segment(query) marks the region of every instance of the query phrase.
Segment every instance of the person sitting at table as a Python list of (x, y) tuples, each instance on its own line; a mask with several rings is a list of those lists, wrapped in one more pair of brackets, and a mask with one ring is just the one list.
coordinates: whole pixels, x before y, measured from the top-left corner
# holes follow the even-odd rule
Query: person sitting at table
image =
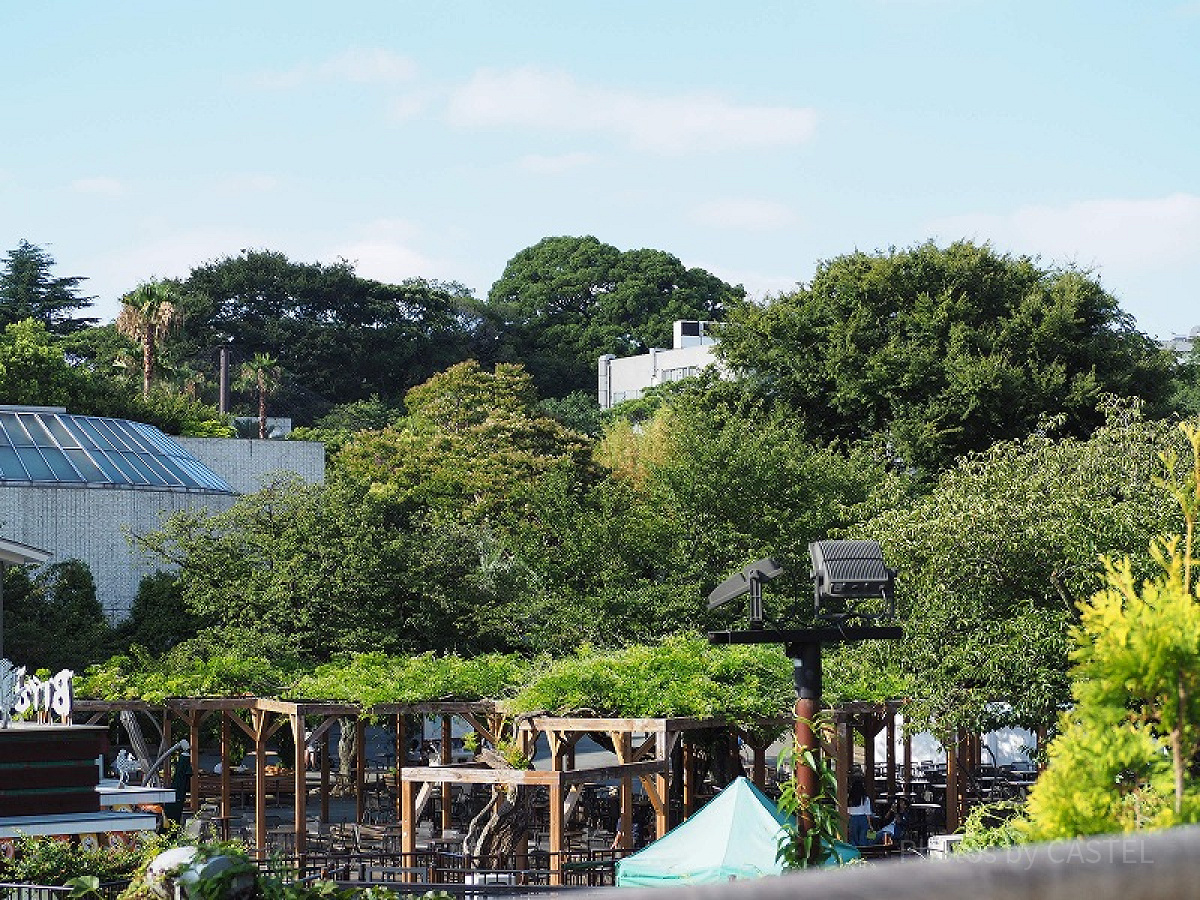
[(903, 840), (909, 826), (909, 801), (905, 796), (897, 795), (884, 814), (877, 829), (877, 835), (881, 843), (885, 845), (891, 845)]
[(849, 819), (848, 826), (848, 841), (856, 846), (861, 847), (869, 844), (868, 835), (870, 828), (870, 818), (873, 812), (872, 802), (866, 792), (864, 780), (856, 777), (849, 786), (847, 811)]

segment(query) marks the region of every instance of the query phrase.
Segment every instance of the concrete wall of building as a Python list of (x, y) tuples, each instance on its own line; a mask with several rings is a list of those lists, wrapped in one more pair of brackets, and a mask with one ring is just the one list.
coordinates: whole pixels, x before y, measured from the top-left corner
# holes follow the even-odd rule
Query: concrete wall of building
[(702, 369), (717, 362), (712, 344), (671, 349), (655, 349), (646, 354), (623, 358), (601, 357), (599, 361), (598, 382), (598, 401), (601, 409), (607, 409), (623, 401), (638, 398), (647, 388), (697, 374)]
[(319, 442), (181, 437), (175, 439), (183, 448), (223, 478), (238, 493), (253, 493), (282, 473), (295, 473), (309, 483), (323, 484), (325, 470), (324, 445)]
[[(146, 558), (130, 543), (130, 537), (156, 530), (166, 518), (176, 511), (203, 509), (218, 513), (232, 506), (237, 496), (229, 494), (95, 486), (11, 485), (0, 486), (0, 535), (53, 553), (50, 564), (76, 558), (87, 563), (96, 582), (98, 598), (112, 622), (127, 618), (142, 577), (162, 567), (161, 562)], [(282, 472), (296, 473), (309, 483), (324, 483), (324, 447), (321, 443), (262, 440), (176, 438), (183, 447), (222, 478), (238, 493), (251, 493)]]
[(111, 621), (126, 619), (142, 577), (162, 567), (133, 549), (128, 538), (155, 530), (167, 516), (176, 511), (203, 507), (215, 512), (226, 509), (237, 500), (233, 495), (129, 488), (10, 485), (0, 488), (0, 529), (8, 538), (52, 552), (51, 564), (77, 558), (87, 563), (96, 582), (97, 595)]

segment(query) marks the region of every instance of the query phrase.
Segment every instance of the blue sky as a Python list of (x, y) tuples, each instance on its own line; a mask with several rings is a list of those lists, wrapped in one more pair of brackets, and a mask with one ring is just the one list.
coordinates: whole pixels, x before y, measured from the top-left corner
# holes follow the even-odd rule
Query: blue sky
[(1145, 332), (1165, 336), (1200, 324), (1200, 2), (1018, 2), (958, 0), (487, 2), (80, 2), (4, 4), (0, 33), (0, 251), (24, 239), (49, 248), (62, 275), (86, 275), (100, 317), (114, 317), (119, 296), (150, 277), (183, 276), (195, 265), (249, 248), (279, 250), (299, 261), (351, 260), (363, 276), (395, 281), (414, 276), (460, 281), (484, 296), (513, 254), (546, 236), (592, 234), (623, 249), (660, 248), (763, 296), (810, 279), (817, 261), (846, 252), (968, 237), (1008, 251), (1093, 269)]

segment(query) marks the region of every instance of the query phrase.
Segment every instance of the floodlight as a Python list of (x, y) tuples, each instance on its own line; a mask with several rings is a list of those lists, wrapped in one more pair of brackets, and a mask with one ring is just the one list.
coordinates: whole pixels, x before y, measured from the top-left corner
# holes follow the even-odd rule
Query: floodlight
[(811, 543), (808, 547), (812, 565), (815, 611), (818, 620), (843, 622), (849, 620), (891, 619), (894, 615), (894, 581), (896, 572), (885, 565), (881, 547), (877, 542), (868, 540), (825, 540)]
[(752, 628), (761, 628), (764, 620), (762, 607), (761, 590), (762, 584), (775, 578), (783, 573), (783, 568), (771, 558), (765, 558), (749, 564), (729, 577), (708, 595), (708, 608), (713, 609), (745, 594), (750, 593), (750, 622)]

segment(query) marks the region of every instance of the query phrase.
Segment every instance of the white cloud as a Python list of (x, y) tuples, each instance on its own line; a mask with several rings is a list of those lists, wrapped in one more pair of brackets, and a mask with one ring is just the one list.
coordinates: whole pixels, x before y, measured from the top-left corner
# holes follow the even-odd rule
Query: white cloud
[(74, 180), (71, 184), (71, 188), (75, 193), (114, 196), (123, 194), (124, 188), (121, 182), (116, 179), (107, 177), (91, 177)]
[(359, 276), (389, 283), (398, 283), (410, 278), (437, 278), (444, 266), (412, 246), (421, 234), (415, 223), (400, 219), (381, 219), (373, 222), (364, 227), (360, 238), (334, 248), (323, 257), (345, 259), (354, 265), (355, 271)]
[(973, 214), (951, 217), (930, 223), (929, 231), (946, 240), (968, 237), (1017, 252), (1041, 255), (1057, 262), (1072, 262), (1086, 268), (1099, 267), (1136, 272), (1154, 271), (1163, 267), (1191, 263), (1200, 255), (1200, 195), (1178, 193), (1164, 197), (1147, 199), (1106, 199), (1082, 201), (1061, 206), (1026, 206), (1003, 215)]
[(452, 124), (464, 127), (531, 127), (554, 131), (593, 133), (620, 138), (637, 148), (674, 156), (690, 149), (719, 150), (744, 147), (794, 145), (806, 142), (814, 132), (817, 117), (812, 108), (738, 105), (717, 94), (702, 93), (665, 97), (580, 85), (567, 73), (525, 67), (503, 71), (483, 69), (453, 94), (447, 116)]
[(361, 48), (348, 50), (317, 64), (305, 64), (289, 70), (260, 73), (255, 80), (259, 87), (270, 89), (289, 89), (317, 82), (345, 82), (357, 84), (371, 84), (394, 85), (410, 81), (417, 72), (416, 64), (409, 58), (379, 48)]
[(799, 219), (787, 206), (776, 201), (745, 198), (731, 198), (703, 203), (692, 210), (692, 218), (696, 223), (712, 227), (748, 231), (767, 231), (783, 229), (796, 223)]
[(560, 174), (586, 167), (595, 163), (598, 158), (595, 154), (583, 152), (573, 152), (555, 155), (548, 155), (532, 154), (524, 156), (519, 162), (520, 167), (525, 170), (537, 174)]

